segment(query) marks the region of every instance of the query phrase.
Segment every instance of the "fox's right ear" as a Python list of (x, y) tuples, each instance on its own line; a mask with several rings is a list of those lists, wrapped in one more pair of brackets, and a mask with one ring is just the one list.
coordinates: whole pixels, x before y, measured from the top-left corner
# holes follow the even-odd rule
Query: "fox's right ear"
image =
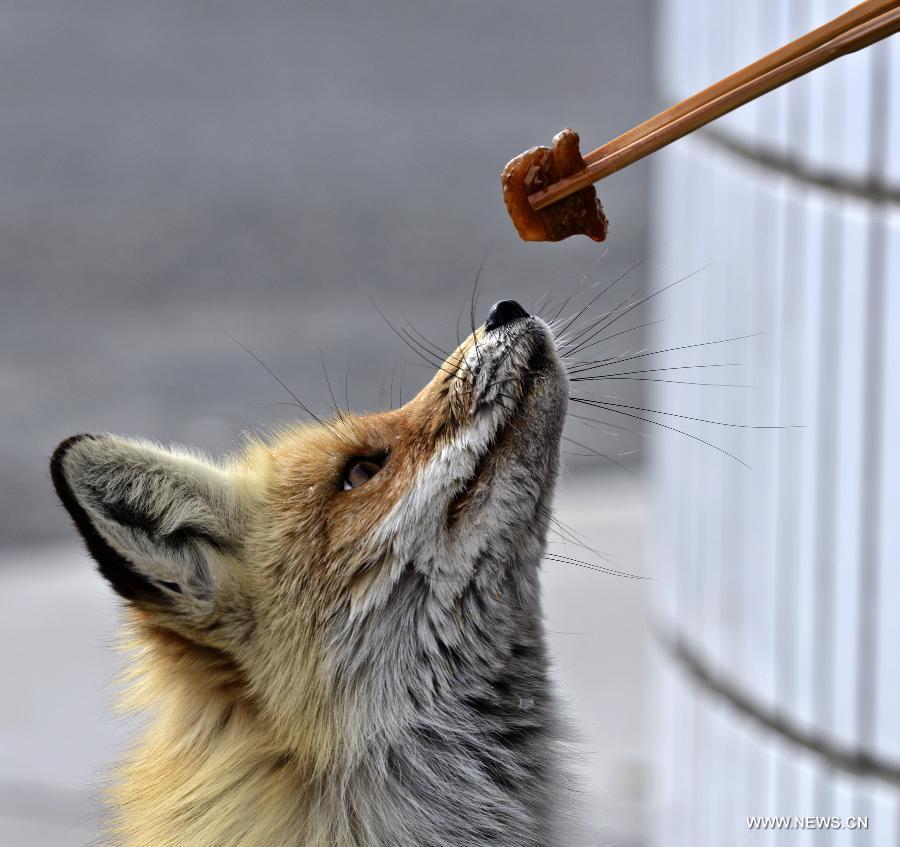
[(61, 443), (50, 461), (51, 476), (58, 495), (74, 521), (101, 572), (119, 594), (139, 607), (166, 613), (188, 627), (206, 622), (215, 611), (218, 592), (229, 583), (228, 562), (234, 558), (241, 535), (242, 509), (240, 498), (228, 471), (189, 454), (162, 449), (156, 445), (104, 435), (77, 435)]

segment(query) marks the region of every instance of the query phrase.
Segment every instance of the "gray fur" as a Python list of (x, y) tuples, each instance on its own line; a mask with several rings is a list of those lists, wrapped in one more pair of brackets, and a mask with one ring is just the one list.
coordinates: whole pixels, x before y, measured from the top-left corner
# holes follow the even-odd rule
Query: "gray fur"
[[(346, 614), (333, 620), (331, 641), (337, 661), (333, 671), (338, 686), (367, 692), (364, 719), (373, 730), (363, 758), (345, 774), (347, 803), (360, 828), (360, 844), (459, 846), (479, 844), (537, 847), (574, 844), (570, 816), (575, 804), (561, 759), (570, 754), (549, 675), (541, 612), (539, 565), (545, 547), (546, 525), (558, 472), (559, 444), (567, 400), (567, 380), (544, 325), (532, 319), (480, 345), (471, 363), (477, 388), (473, 402), (490, 414), (499, 402), (521, 402), (509, 424), (508, 440), (492, 453), (486, 473), (486, 489), (461, 522), (435, 535), (431, 526), (413, 561), (407, 562), (385, 603), (361, 621)], [(547, 343), (549, 356), (524, 399), (507, 383), (502, 384), (511, 399), (498, 400), (496, 382), (523, 374), (533, 349)]]

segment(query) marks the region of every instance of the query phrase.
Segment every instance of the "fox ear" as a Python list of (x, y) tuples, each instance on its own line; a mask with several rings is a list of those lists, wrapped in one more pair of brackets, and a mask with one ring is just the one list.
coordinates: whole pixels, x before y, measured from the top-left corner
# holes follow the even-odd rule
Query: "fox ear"
[(188, 454), (169, 451), (148, 443), (130, 441), (111, 436), (78, 435), (61, 442), (49, 463), (54, 486), (102, 573), (120, 595), (140, 607), (176, 612), (189, 610), (195, 615), (213, 610), (227, 555), (235, 552), (242, 508), (227, 471)]

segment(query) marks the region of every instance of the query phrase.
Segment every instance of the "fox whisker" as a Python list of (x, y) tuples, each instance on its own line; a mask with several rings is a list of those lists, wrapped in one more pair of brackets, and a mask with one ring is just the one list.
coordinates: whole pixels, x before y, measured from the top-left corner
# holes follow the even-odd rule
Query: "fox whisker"
[(693, 349), (739, 341), (761, 336), (764, 333), (758, 332), (727, 338), (689, 344), (654, 350), (643, 351), (634, 355), (609, 357), (605, 359), (584, 361), (570, 367), (568, 372), (577, 374), (602, 367), (606, 367), (649, 356), (657, 355), (689, 349)]
[(301, 409), (318, 423), (326, 428), (340, 440), (344, 440), (340, 433), (329, 424), (310, 410), (287, 385), (281, 378), (277, 376), (271, 368), (256, 354), (236, 338), (223, 330), (222, 332), (252, 357), (292, 398), (295, 402), (297, 407)]

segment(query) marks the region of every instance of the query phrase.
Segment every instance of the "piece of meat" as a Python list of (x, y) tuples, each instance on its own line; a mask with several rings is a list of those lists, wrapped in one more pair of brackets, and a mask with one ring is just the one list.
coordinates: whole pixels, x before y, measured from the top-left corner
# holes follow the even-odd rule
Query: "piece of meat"
[(560, 241), (572, 235), (583, 234), (598, 242), (606, 239), (608, 224), (594, 186), (590, 185), (567, 197), (539, 211), (533, 210), (528, 200), (528, 196), (587, 167), (580, 153), (578, 133), (567, 127), (553, 138), (552, 147), (534, 147), (510, 161), (504, 169), (501, 179), (504, 201), (511, 218), (521, 238), (527, 241)]

